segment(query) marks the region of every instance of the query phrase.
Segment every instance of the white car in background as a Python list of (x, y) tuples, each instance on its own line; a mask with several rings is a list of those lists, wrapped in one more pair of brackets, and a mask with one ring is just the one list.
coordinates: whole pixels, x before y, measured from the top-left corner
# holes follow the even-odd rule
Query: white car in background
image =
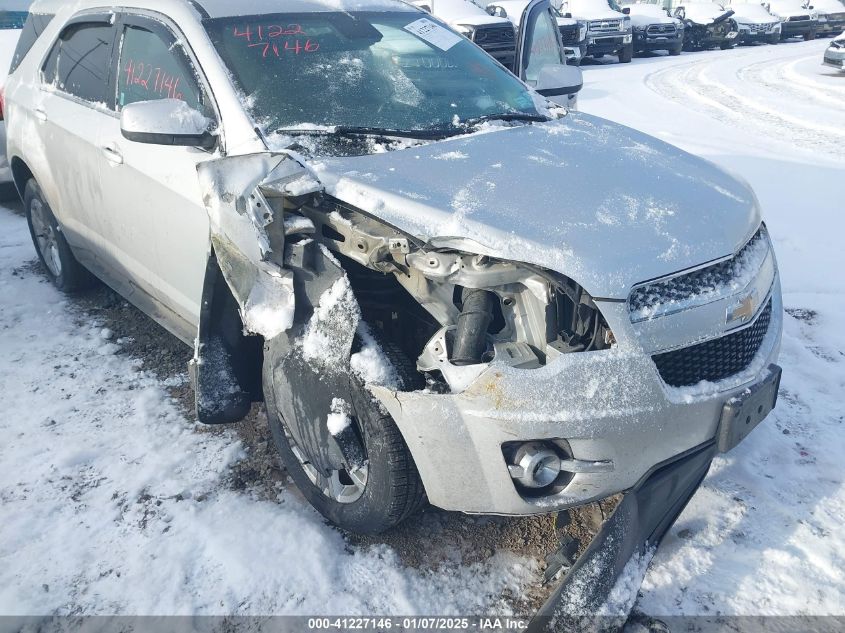
[(733, 2), (724, 6), (725, 10), (731, 9), (735, 12), (733, 17), (739, 26), (739, 42), (745, 44), (760, 42), (776, 44), (781, 40), (781, 21), (767, 10), (765, 6), (754, 2)]
[(832, 40), (825, 52), (823, 64), (836, 68), (842, 71), (845, 71), (845, 32), (844, 32)]
[(666, 50), (671, 55), (679, 55), (682, 49), (684, 38), (684, 25), (682, 21), (669, 15), (666, 9), (657, 4), (641, 2), (622, 5), (623, 10), (627, 9), (632, 24), (634, 52), (648, 52), (660, 50)]
[(786, 39), (794, 37), (803, 37), (804, 41), (816, 39), (819, 25), (817, 12), (814, 5), (810, 5), (804, 0), (771, 0), (767, 8), (773, 15), (781, 20), (781, 38)]

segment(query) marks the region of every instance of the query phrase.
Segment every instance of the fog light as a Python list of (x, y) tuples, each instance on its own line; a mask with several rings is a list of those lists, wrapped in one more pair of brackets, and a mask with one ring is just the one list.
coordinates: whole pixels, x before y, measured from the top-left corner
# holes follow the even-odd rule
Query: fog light
[(527, 442), (518, 448), (508, 466), (511, 477), (518, 483), (527, 488), (537, 489), (546, 487), (554, 483), (560, 473), (561, 467), (561, 460), (558, 454), (551, 445), (541, 442)]

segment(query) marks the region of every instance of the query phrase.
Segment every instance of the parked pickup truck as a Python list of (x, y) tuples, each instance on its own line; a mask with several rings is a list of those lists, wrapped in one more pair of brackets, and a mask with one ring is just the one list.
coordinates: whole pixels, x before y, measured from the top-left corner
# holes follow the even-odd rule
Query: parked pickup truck
[[(577, 93), (583, 85), (580, 69), (567, 67), (565, 54), (558, 31), (558, 26), (550, 4), (546, 2), (540, 7), (537, 0), (505, 0), (483, 8), (468, 0), (416, 0), (412, 3), (443, 21), (475, 43), (530, 86), (554, 101), (571, 108), (577, 108)], [(545, 66), (556, 66), (560, 76), (568, 76), (562, 83), (556, 80), (555, 85), (567, 85), (567, 90), (551, 93), (542, 87), (543, 80), (537, 73), (539, 61)]]
[(818, 15), (813, 5), (808, 5), (805, 0), (771, 0), (768, 7), (770, 12), (781, 20), (781, 36), (783, 40), (794, 37), (801, 37), (805, 40), (812, 40), (816, 38), (819, 26)]
[(559, 11), (565, 16), (574, 18), (587, 23), (587, 54), (597, 59), (609, 54), (617, 55), (621, 63), (629, 63), (633, 56), (633, 48), (631, 22), (630, 18), (625, 14), (615, 0), (557, 0), (560, 2)]
[[(553, 8), (553, 14), (556, 20), (565, 57), (568, 64), (578, 66), (586, 52), (586, 23), (581, 23), (571, 18), (563, 17)], [(488, 13), (497, 17), (502, 17), (512, 21), (517, 28), (530, 0), (495, 0), (486, 4), (485, 8)]]
[(633, 4), (622, 5), (623, 11), (627, 10), (632, 24), (634, 52), (647, 52), (665, 50), (671, 55), (679, 55), (682, 49), (684, 38), (684, 23), (677, 18), (671, 17), (667, 11), (657, 4), (638, 2)]
[(817, 34), (825, 36), (835, 36), (845, 31), (845, 0), (810, 0), (807, 5), (812, 4), (812, 8), (818, 13), (818, 23)]

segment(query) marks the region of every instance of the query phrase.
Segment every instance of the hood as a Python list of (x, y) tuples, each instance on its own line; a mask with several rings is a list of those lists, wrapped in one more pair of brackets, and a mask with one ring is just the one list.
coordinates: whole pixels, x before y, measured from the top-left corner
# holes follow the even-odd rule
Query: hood
[(444, 21), (452, 24), (473, 26), (493, 24), (511, 24), (508, 20), (504, 18), (489, 15), (485, 10), (468, 0), (436, 0), (432, 8), (432, 14)]
[(767, 11), (762, 5), (748, 3), (744, 4), (740, 3), (727, 6), (728, 9), (733, 9), (735, 12), (734, 18), (737, 22), (747, 24), (766, 24), (778, 22), (778, 19)]
[(808, 15), (815, 11), (805, 8), (802, 0), (778, 0), (770, 2), (770, 12), (783, 17), (787, 17)]
[(662, 24), (678, 24), (679, 21), (666, 15), (665, 13), (661, 14), (645, 13), (636, 13), (632, 7), (630, 15), (631, 22), (633, 26), (639, 26), (643, 27), (651, 25)]
[(724, 9), (717, 4), (707, 3), (693, 3), (680, 5), (684, 7), (685, 13), (685, 19), (689, 20), (698, 24), (707, 25), (713, 23), (715, 20), (729, 12), (732, 8)]
[(626, 298), (632, 285), (735, 253), (757, 228), (760, 220), (755, 196), (749, 189), (712, 164), (637, 131), (585, 114), (570, 114), (562, 119), (541, 124), (496, 128), (492, 131), (386, 153), (315, 161), (308, 164), (330, 195), (373, 215), (420, 239), (509, 260), (526, 262), (563, 273), (578, 282), (595, 297)]
[(590, 21), (599, 20), (620, 20), (628, 16), (608, 8), (606, 9), (586, 10), (581, 10), (577, 12), (573, 10), (572, 13), (573, 18)]

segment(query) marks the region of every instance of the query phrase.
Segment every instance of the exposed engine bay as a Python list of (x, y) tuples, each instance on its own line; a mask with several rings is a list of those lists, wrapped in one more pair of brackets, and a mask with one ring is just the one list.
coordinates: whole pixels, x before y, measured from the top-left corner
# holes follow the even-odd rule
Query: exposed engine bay
[[(287, 240), (313, 240), (338, 255), (361, 308), (363, 320), (400, 346), (410, 359), (416, 359), (417, 369), (425, 374), (430, 389), (437, 391), (461, 391), (492, 361), (522, 368), (536, 368), (562, 353), (605, 349), (613, 344), (613, 335), (590, 297), (576, 282), (537, 268), (470, 254), (443, 244), (422, 243), (329, 196), (315, 194), (293, 208), (286, 209), (286, 226), (297, 227)], [(292, 207), (300, 201), (286, 199), (286, 206)], [(310, 222), (296, 221), (306, 217)]]

